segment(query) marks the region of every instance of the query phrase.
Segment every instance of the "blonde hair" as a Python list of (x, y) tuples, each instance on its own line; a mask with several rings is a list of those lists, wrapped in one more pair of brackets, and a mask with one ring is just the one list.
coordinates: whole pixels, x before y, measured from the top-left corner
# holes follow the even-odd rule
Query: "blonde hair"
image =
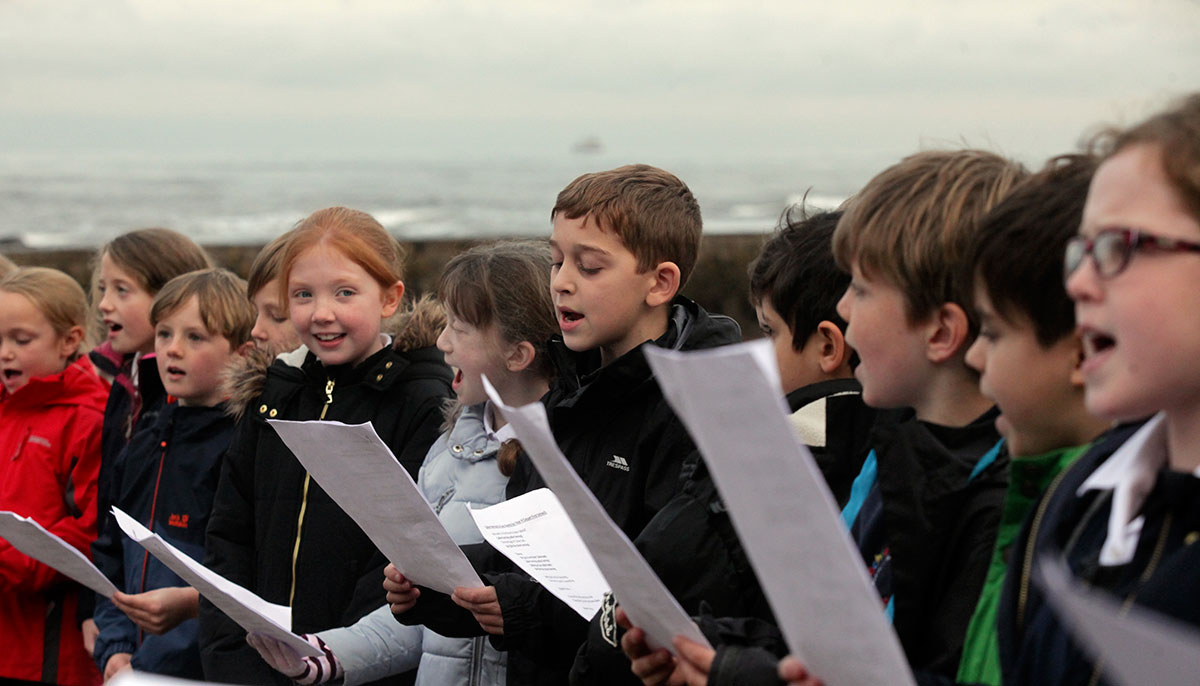
[(945, 303), (958, 303), (968, 314), (974, 332), (975, 318), (970, 300), (970, 284), (963, 279), (961, 265), (982, 217), (1029, 173), (1022, 165), (987, 151), (969, 149), (954, 151), (926, 151), (911, 155), (874, 177), (859, 193), (848, 201), (833, 237), (833, 254), (839, 266), (848, 272), (854, 262), (863, 273), (893, 285), (904, 294), (909, 323), (916, 323)]
[(75, 352), (70, 356), (69, 361), (74, 361), (90, 348), (87, 336), (87, 327), (89, 312), (87, 297), (82, 287), (70, 276), (58, 270), (44, 267), (23, 267), (11, 272), (0, 279), (0, 290), (24, 296), (41, 312), (59, 337), (66, 336), (74, 327), (80, 327), (84, 332), (84, 337)]
[(17, 265), (0, 253), (0, 278), (17, 269)]
[(164, 318), (195, 297), (202, 322), (209, 333), (225, 337), (234, 349), (249, 340), (256, 316), (255, 310), (245, 296), (246, 282), (227, 270), (219, 267), (192, 272), (176, 277), (163, 286), (154, 299), (150, 313), (151, 324), (155, 326)]
[(317, 211), (298, 223), (287, 235), (280, 260), (278, 278), (282, 306), (287, 309), (289, 303), (287, 282), (297, 259), (310, 248), (320, 245), (327, 245), (335, 249), (347, 259), (357, 264), (385, 290), (403, 279), (404, 249), (377, 220), (367, 213), (343, 207), (332, 207)]

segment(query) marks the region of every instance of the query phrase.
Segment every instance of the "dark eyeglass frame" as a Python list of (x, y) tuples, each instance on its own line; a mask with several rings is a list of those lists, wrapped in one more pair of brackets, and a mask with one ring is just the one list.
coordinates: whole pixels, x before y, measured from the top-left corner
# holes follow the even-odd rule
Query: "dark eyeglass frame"
[(1154, 235), (1140, 230), (1126, 227), (1103, 229), (1092, 238), (1076, 235), (1069, 240), (1064, 251), (1064, 282), (1082, 265), (1084, 257), (1091, 256), (1097, 272), (1101, 278), (1110, 279), (1124, 271), (1135, 253), (1141, 250), (1152, 249), (1164, 252), (1191, 252), (1200, 253), (1200, 243)]

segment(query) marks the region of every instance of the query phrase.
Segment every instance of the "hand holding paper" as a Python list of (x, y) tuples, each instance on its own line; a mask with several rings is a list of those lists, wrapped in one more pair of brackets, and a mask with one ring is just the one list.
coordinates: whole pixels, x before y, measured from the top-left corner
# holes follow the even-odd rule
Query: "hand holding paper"
[(514, 428), (527, 453), (543, 478), (556, 495), (591, 552), (599, 569), (633, 622), (644, 629), (652, 647), (669, 647), (675, 635), (681, 634), (707, 647), (708, 642), (622, 531), (614, 523), (562, 454), (550, 430), (544, 407), (539, 402), (517, 408), (506, 406), (485, 376), (484, 383), (489, 397), (499, 408)]
[(222, 577), (164, 541), (121, 510), (113, 506), (112, 511), (118, 525), (128, 536), (141, 545), (153, 556), (190, 584), (223, 612), (249, 632), (265, 633), (291, 646), (303, 655), (318, 657), (322, 654), (305, 640), (291, 632), (291, 611), (288, 607), (269, 603), (250, 591)]

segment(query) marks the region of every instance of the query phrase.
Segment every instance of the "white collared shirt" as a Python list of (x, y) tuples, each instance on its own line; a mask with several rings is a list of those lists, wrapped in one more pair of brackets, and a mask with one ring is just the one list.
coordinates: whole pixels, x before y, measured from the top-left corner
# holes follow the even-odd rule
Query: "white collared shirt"
[[(1159, 470), (1169, 462), (1165, 413), (1159, 413), (1152, 418), (1111, 455), (1109, 459), (1090, 475), (1078, 489), (1077, 495), (1082, 495), (1090, 490), (1112, 490), (1113, 494), (1106, 538), (1098, 558), (1101, 565), (1112, 566), (1127, 564), (1133, 559), (1144, 522), (1144, 516), (1135, 514), (1141, 510), (1147, 496), (1154, 486)], [(1200, 468), (1195, 474), (1200, 477)]]

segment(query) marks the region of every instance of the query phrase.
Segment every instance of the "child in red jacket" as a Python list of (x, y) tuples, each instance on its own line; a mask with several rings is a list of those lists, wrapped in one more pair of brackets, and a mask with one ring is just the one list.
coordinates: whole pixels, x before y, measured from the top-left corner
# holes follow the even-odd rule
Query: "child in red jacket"
[[(23, 268), (0, 279), (0, 470), (0, 508), (31, 518), (86, 554), (95, 535), (97, 477), (100, 459), (100, 437), (107, 389), (82, 354), (88, 310), (83, 289), (65, 273), (43, 268)], [(98, 684), (101, 677), (84, 649), (77, 612), (80, 593), (89, 593), (51, 568), (31, 559), (0, 539), (0, 646), (0, 677), (76, 685)]]

